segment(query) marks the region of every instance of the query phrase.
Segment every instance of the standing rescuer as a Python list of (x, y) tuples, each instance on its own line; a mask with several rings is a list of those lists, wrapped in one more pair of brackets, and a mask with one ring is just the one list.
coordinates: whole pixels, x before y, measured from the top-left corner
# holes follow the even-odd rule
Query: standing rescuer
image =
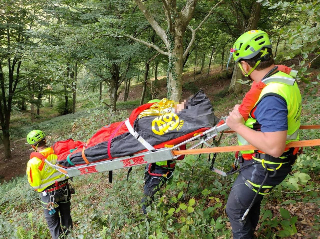
[[(172, 178), (175, 168), (176, 160), (183, 160), (185, 156), (180, 156), (175, 160), (159, 161), (161, 162), (151, 163), (146, 165), (144, 178), (145, 182), (144, 187), (144, 197), (141, 201), (142, 205), (142, 210), (144, 214), (147, 214), (147, 207), (151, 205), (154, 200), (155, 195), (168, 180)], [(184, 107), (184, 103), (180, 103), (175, 106), (175, 111), (180, 112)], [(147, 103), (157, 103), (161, 101), (158, 99), (153, 99)], [(186, 149), (186, 145), (183, 145), (179, 148), (182, 150)]]
[(27, 164), (27, 172), (29, 184), (37, 191), (41, 194), (41, 200), (44, 213), (52, 238), (60, 238), (68, 234), (70, 229), (72, 228), (72, 219), (70, 214), (70, 210), (71, 202), (70, 204), (71, 194), (75, 192), (68, 182), (68, 177), (58, 171), (46, 163), (45, 160), (49, 161), (50, 163), (55, 164), (57, 160), (57, 156), (51, 147), (47, 147), (46, 143), (45, 134), (40, 130), (32, 130), (27, 136), (27, 141), (35, 151), (30, 155), (30, 159)]
[(301, 96), (297, 83), (293, 77), (278, 70), (277, 66), (274, 65), (274, 60), (272, 54), (272, 47), (268, 36), (264, 31), (258, 30), (252, 30), (241, 35), (235, 43), (231, 52), (235, 61), (239, 66), (244, 75), (257, 83), (262, 82), (267, 85), (262, 89), (259, 97), (249, 115), (245, 121), (239, 111), (239, 105), (236, 105), (226, 120), (227, 125), (238, 134), (238, 141), (240, 145), (251, 144), (259, 150), (251, 151), (242, 151), (239, 160), (241, 166), (239, 175), (234, 183), (227, 202), (226, 211), (231, 223), (233, 236), (234, 239), (245, 239), (254, 237), (254, 231), (258, 223), (260, 212), (260, 207), (263, 196), (269, 193), (273, 187), (281, 183), (291, 171), (293, 162), (295, 162), (298, 149), (294, 148), (286, 148), (286, 144), (290, 142), (299, 140), (298, 130), (300, 126), (301, 100)]

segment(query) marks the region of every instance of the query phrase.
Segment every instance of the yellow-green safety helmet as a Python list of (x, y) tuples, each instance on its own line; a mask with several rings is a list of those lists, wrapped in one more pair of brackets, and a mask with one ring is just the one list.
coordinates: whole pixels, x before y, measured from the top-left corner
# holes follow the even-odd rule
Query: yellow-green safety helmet
[(241, 60), (251, 59), (261, 52), (262, 49), (267, 48), (272, 48), (269, 38), (267, 33), (261, 30), (251, 30), (241, 35), (236, 41), (233, 46), (233, 47), (230, 52), (232, 52), (235, 62), (239, 62)]
[(39, 142), (44, 139), (45, 139), (45, 133), (44, 135), (43, 131), (39, 130), (32, 130), (27, 136), (27, 140), (28, 144), (33, 145), (37, 144)]

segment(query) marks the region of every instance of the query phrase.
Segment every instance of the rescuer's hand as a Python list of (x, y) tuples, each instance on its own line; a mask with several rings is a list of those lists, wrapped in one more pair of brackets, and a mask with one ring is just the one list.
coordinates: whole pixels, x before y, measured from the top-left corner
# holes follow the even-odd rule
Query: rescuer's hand
[(239, 106), (241, 106), (237, 104), (234, 108), (229, 114), (229, 115), (226, 120), (227, 125), (233, 130), (236, 131), (237, 127), (244, 124), (244, 120), (242, 116), (239, 111)]

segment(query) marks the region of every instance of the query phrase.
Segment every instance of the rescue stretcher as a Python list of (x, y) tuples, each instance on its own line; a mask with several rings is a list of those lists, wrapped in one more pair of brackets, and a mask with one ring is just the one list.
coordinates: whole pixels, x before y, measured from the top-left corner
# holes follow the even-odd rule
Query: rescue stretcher
[[(181, 155), (194, 155), (206, 153), (232, 152), (244, 150), (252, 150), (257, 149), (251, 145), (215, 147), (210, 148), (211, 145), (206, 142), (214, 138), (220, 133), (224, 131), (228, 133), (233, 131), (225, 131), (230, 128), (226, 124), (222, 119), (221, 123), (178, 144), (172, 147), (159, 149), (136, 154), (132, 156), (119, 157), (111, 160), (101, 161), (100, 162), (66, 168), (52, 164), (46, 160), (49, 165), (69, 177), (73, 177), (83, 175), (94, 173), (116, 170), (116, 169), (127, 168), (163, 161), (175, 159)], [(320, 146), (320, 139), (314, 139), (312, 140), (305, 140), (292, 142), (287, 145), (287, 147), (305, 147)], [(179, 150), (179, 147), (193, 141), (198, 141), (186, 150)], [(309, 125), (307, 126), (301, 126), (300, 129), (320, 129), (320, 125)], [(225, 172), (213, 167), (211, 170), (223, 176), (228, 176)], [(208, 148), (196, 148), (203, 144), (208, 146)]]
[(73, 177), (83, 175), (100, 172), (110, 171), (123, 168), (128, 168), (141, 165), (163, 161), (175, 159), (180, 155), (176, 154), (180, 151), (179, 147), (188, 143), (192, 141), (199, 141), (190, 147), (189, 150), (194, 149), (203, 144), (210, 146), (207, 142), (217, 136), (221, 132), (229, 128), (226, 123), (222, 123), (224, 124), (217, 125), (182, 142), (172, 147), (158, 149), (153, 151), (149, 151), (141, 153), (136, 154), (132, 156), (126, 156), (104, 161), (82, 165), (66, 168), (53, 164), (46, 160), (49, 165), (69, 177)]

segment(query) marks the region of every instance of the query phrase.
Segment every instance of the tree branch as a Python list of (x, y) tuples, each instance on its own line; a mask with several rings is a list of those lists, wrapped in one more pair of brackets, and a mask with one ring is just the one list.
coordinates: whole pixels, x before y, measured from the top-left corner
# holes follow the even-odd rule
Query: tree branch
[(157, 46), (155, 45), (140, 39), (134, 37), (129, 35), (124, 35), (124, 36), (136, 41), (141, 43), (147, 46), (147, 47), (151, 47), (153, 48), (161, 54), (168, 56), (169, 56), (169, 53), (162, 50)]
[[(167, 36), (165, 32), (160, 26), (154, 18), (149, 12), (146, 8), (144, 4), (140, 1), (142, 0), (134, 0), (138, 6), (139, 8), (142, 12), (147, 20), (153, 28), (157, 34), (162, 40), (166, 46), (166, 47), (168, 50), (170, 46), (168, 40), (167, 41)], [(161, 54), (163, 54), (162, 52)]]
[(196, 31), (200, 29), (203, 24), (209, 17), (212, 13), (214, 9), (224, 1), (225, 0), (221, 0), (221, 1), (216, 4), (216, 5), (211, 8), (209, 12), (201, 22), (195, 30)]
[[(203, 24), (209, 17), (212, 13), (215, 8), (225, 0), (221, 0), (221, 1), (216, 4), (216, 5), (211, 8), (209, 12), (196, 28), (197, 29), (194, 29), (190, 26), (187, 27), (191, 30), (192, 34), (192, 36), (187, 48), (186, 49), (183, 55), (184, 59), (186, 57), (188, 53), (191, 48), (191, 47), (195, 40), (195, 37), (196, 31), (200, 29)], [(189, 4), (191, 4), (190, 2)]]
[(167, 19), (168, 25), (168, 30), (169, 28), (171, 32), (172, 28), (172, 24), (171, 17), (170, 8), (168, 2), (166, 0), (162, 0), (164, 7), (165, 12), (164, 10)]
[(194, 11), (194, 9), (196, 5), (197, 0), (188, 0), (186, 4), (182, 10), (181, 11), (182, 20), (183, 24), (187, 24), (191, 19)]
[(157, 53), (149, 59), (147, 63), (149, 63), (155, 59), (160, 53)]
[(195, 38), (196, 30), (195, 30), (190, 26), (187, 27), (191, 30), (192, 34), (192, 36), (190, 41), (188, 45), (188, 46), (183, 54), (183, 58), (185, 59), (193, 44), (195, 40)]

